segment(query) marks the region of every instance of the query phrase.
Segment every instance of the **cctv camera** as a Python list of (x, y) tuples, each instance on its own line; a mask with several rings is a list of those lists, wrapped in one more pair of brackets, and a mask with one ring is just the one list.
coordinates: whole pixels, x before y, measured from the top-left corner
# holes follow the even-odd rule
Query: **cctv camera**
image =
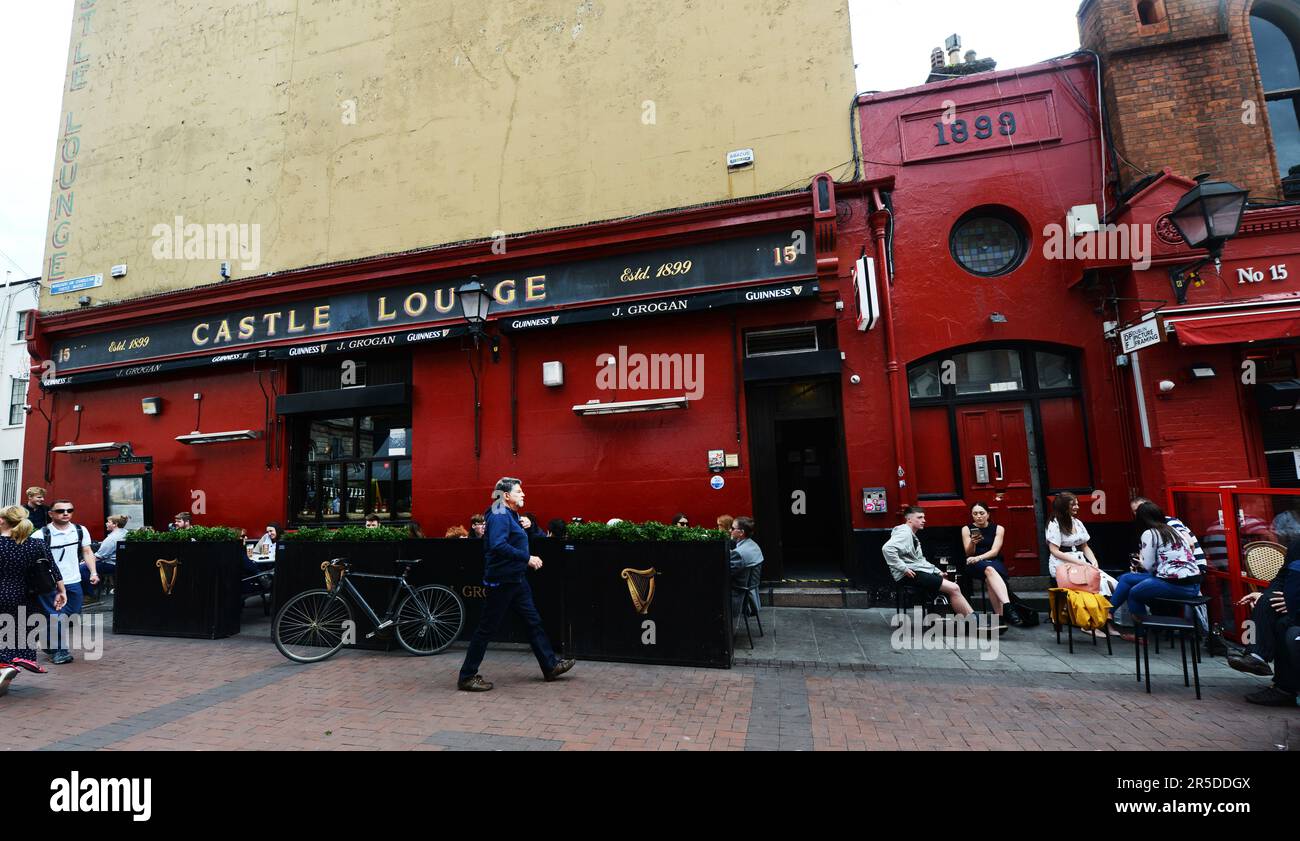
[(850, 383), (855, 385), (860, 384), (861, 380), (860, 375), (854, 374), (850, 376)]
[(91, 305), (91, 300), (90, 296), (83, 295), (78, 298), (78, 304), (83, 307)]
[(1173, 391), (1175, 387), (1175, 383), (1170, 380), (1161, 380), (1158, 385), (1159, 389), (1162, 393), (1167, 393)]

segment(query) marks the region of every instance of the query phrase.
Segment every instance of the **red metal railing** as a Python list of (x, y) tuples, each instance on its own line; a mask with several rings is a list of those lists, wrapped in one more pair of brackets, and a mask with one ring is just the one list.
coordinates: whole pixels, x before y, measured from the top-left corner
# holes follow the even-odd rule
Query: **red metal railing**
[[(1201, 592), (1213, 598), (1209, 608), (1212, 620), (1223, 623), (1225, 635), (1237, 640), (1250, 611), (1236, 604), (1252, 587), (1263, 588), (1268, 582), (1249, 575), (1244, 563), (1244, 546), (1257, 541), (1270, 541), (1285, 545), (1299, 534), (1292, 529), (1300, 529), (1300, 489), (1233, 486), (1216, 487), (1196, 486), (1175, 486), (1168, 489), (1165, 512), (1180, 519), (1196, 534), (1207, 557), (1208, 573)], [(1294, 512), (1290, 517), (1284, 516), (1289, 511)]]

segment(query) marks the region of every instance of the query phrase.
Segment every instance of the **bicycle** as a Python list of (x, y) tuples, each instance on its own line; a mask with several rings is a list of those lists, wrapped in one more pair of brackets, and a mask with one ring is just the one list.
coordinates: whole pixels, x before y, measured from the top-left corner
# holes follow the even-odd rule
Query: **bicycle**
[[(346, 596), (357, 602), (376, 627), (367, 639), (390, 627), (394, 627), (397, 640), (410, 653), (419, 656), (432, 655), (444, 650), (460, 635), (464, 622), (464, 603), (454, 591), (442, 585), (428, 585), (415, 588), (406, 581), (410, 568), (422, 559), (396, 561), (405, 568), (397, 575), (352, 573), (347, 558), (338, 558), (321, 565), (326, 572), (327, 589), (312, 590), (297, 595), (281, 608), (273, 622), (272, 636), (278, 650), (289, 659), (301, 663), (316, 663), (327, 659), (341, 650), (355, 626), (352, 609)], [(351, 582), (352, 577), (394, 581), (398, 582), (383, 618), (378, 616), (364, 597)], [(331, 569), (339, 573), (336, 581), (330, 578)]]

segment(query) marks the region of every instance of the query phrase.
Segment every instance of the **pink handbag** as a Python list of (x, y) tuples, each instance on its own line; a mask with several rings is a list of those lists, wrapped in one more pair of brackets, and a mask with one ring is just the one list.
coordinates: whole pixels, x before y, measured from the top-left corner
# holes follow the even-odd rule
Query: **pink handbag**
[(1101, 570), (1088, 564), (1059, 563), (1056, 572), (1057, 586), (1064, 589), (1077, 590), (1097, 594), (1101, 591)]

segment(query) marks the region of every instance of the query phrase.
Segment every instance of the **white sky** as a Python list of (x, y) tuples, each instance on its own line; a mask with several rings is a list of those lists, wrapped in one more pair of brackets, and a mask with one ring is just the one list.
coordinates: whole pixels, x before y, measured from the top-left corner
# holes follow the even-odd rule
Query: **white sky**
[[(0, 0), (0, 103), (6, 118), (0, 128), (0, 271), (13, 271), (13, 281), (41, 274), (46, 221), (49, 212), (56, 142), (75, 0)], [(1079, 0), (849, 0), (858, 90), (889, 90), (922, 84), (928, 72), (930, 51), (955, 32), (962, 37), (962, 52), (973, 48), (980, 57), (993, 57), (1003, 69), (1030, 64), (1075, 50), (1079, 44), (1075, 15)]]

